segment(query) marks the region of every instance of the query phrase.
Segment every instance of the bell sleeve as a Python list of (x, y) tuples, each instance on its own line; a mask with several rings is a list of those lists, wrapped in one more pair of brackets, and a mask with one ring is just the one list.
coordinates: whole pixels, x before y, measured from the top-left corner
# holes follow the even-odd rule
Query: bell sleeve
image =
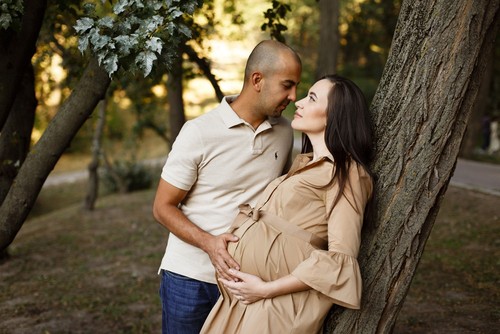
[[(349, 175), (349, 181), (346, 185), (344, 192), (335, 206), (331, 209), (331, 213), (328, 219), (328, 250), (314, 250), (308, 259), (299, 264), (292, 273), (292, 275), (319, 292), (331, 298), (334, 303), (347, 308), (356, 309), (360, 308), (362, 285), (361, 275), (357, 259), (361, 238), (361, 231), (365, 207), (371, 195), (372, 189), (372, 181), (368, 174), (360, 167), (356, 165), (351, 167)], [(327, 195), (328, 202), (333, 204), (335, 196)], [(336, 195), (336, 191), (330, 192)]]

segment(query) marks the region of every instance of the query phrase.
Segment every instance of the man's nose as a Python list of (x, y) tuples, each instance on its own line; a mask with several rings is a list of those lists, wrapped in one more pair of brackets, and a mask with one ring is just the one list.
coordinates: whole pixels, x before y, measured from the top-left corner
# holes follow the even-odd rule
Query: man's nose
[(296, 92), (297, 88), (295, 87), (294, 86), (291, 90), (290, 95), (289, 93), (288, 99), (291, 101), (296, 101), (296, 96), (297, 90)]

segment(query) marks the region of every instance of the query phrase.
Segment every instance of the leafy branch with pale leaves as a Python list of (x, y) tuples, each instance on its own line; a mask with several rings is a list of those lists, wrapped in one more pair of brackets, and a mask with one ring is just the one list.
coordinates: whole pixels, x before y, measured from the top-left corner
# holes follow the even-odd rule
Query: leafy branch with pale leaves
[(7, 29), (10, 27), (18, 28), (22, 15), (24, 11), (23, 2), (22, 0), (3, 0), (0, 4), (0, 29)]
[[(88, 51), (97, 58), (98, 62), (107, 72), (111, 76), (121, 70), (126, 71), (141, 72), (145, 77), (150, 74), (154, 66), (170, 68), (174, 58), (180, 56), (176, 51), (178, 46), (192, 37), (191, 29), (185, 22), (185, 17), (193, 14), (196, 9), (202, 5), (202, 0), (120, 0), (112, 2), (111, 13), (104, 15), (98, 15), (96, 3), (88, 3), (84, 5), (85, 16), (79, 19), (74, 27), (79, 37), (79, 50), (83, 53)], [(106, 1), (102, 1), (102, 8)]]

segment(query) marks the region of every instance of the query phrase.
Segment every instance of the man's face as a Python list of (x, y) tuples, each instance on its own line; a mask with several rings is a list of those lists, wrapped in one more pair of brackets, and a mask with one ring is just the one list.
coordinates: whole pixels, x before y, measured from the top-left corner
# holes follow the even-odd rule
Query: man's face
[(282, 56), (282, 60), (280, 66), (274, 71), (266, 77), (264, 77), (264, 83), (262, 91), (262, 98), (261, 103), (265, 116), (279, 117), (290, 102), (296, 100), (296, 95), (297, 85), (299, 84), (301, 72), (301, 65), (296, 62), (295, 58), (287, 54)]

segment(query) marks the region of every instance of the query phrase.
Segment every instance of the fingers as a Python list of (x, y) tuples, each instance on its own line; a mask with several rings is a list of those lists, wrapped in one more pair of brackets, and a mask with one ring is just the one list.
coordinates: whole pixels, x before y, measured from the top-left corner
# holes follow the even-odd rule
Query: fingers
[(209, 254), (218, 274), (222, 277), (229, 280), (238, 280), (232, 276), (229, 270), (232, 268), (239, 270), (239, 265), (227, 251), (227, 242), (233, 242), (238, 241), (238, 237), (230, 233), (226, 233), (215, 237), (214, 242), (213, 250), (211, 255)]
[(229, 233), (225, 233), (221, 235), (222, 237), (227, 238), (225, 239), (229, 242), (237, 242), (239, 239), (239, 237), (233, 234)]
[(219, 253), (217, 257), (215, 258), (215, 262), (214, 264), (217, 271), (220, 276), (228, 280), (234, 281), (239, 280), (234, 276), (232, 275), (232, 271), (234, 271), (231, 267), (236, 268), (234, 267), (239, 267), (239, 266), (229, 254), (230, 253), (224, 252), (227, 254), (223, 254), (225, 255)]
[(221, 278), (217, 279), (224, 285), (227, 291), (231, 294), (237, 299), (241, 301), (245, 301), (244, 292), (240, 289), (241, 287), (241, 282), (235, 282), (231, 280), (226, 280)]
[(234, 269), (230, 268), (229, 270), (228, 268), (228, 274), (232, 276), (233, 277), (238, 279), (238, 281), (245, 281), (246, 274), (242, 272), (238, 270), (240, 269)]
[(237, 281), (238, 279), (232, 276), (228, 269), (233, 268), (239, 270), (240, 266), (227, 251), (227, 244), (230, 242), (235, 242), (239, 240), (237, 236), (230, 233), (225, 233), (217, 236), (213, 236), (205, 243), (206, 247), (203, 248), (209, 256), (217, 272), (218, 276), (223, 278), (227, 280)]
[(244, 294), (244, 292), (242, 290), (242, 283), (244, 282), (236, 282), (231, 279), (232, 280), (228, 280), (221, 278), (217, 279), (222, 283), (227, 291), (236, 296), (243, 296)]
[(244, 298), (246, 297), (239, 295), (234, 295), (234, 297), (240, 301), (242, 303), (246, 305), (248, 305), (252, 303), (248, 300)]
[(223, 267), (219, 265), (215, 265), (215, 269), (216, 269), (218, 275), (222, 278), (229, 281), (233, 281), (236, 279), (232, 277), (232, 276), (228, 274), (228, 268), (224, 269)]
[(239, 265), (227, 251), (227, 243), (230, 242), (237, 242), (239, 239), (236, 235), (228, 233), (225, 233), (219, 236), (225, 240), (224, 244), (223, 251), (221, 249), (221, 254), (223, 257), (228, 267), (228, 269), (231, 268), (238, 270), (240, 269)]

